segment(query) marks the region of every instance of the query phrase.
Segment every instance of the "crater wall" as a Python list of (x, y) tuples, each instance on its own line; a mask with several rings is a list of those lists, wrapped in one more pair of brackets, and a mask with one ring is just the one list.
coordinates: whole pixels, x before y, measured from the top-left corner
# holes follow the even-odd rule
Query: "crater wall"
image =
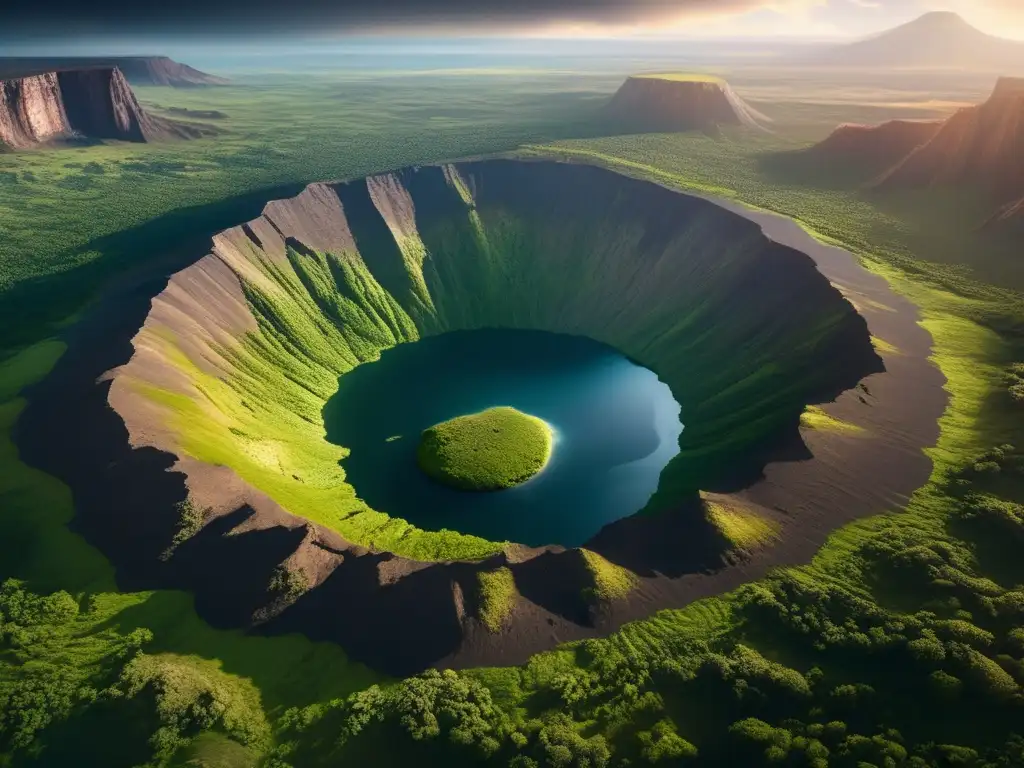
[[(125, 362), (99, 382), (111, 445), (95, 447), (97, 471), (75, 475), (78, 527), (119, 566), (119, 576), (134, 586), (161, 584), (193, 590), (202, 614), (219, 626), (249, 626), (334, 640), (368, 663), (401, 674), (429, 665), (511, 663), (558, 642), (607, 631), (630, 619), (730, 588), (776, 564), (806, 560), (831, 529), (854, 517), (878, 511), (925, 480), (930, 465), (918, 448), (933, 437), (945, 395), (927, 359), (929, 343), (912, 310), (835, 248), (812, 257), (781, 243), (800, 239), (772, 222), (597, 167), (495, 159), (410, 169), (348, 182), (313, 184), (295, 198), (268, 203), (261, 217), (216, 235), (210, 252), (173, 276), (151, 302)], [(686, 430), (647, 510), (602, 530), (584, 549), (529, 548), (442, 531), (423, 531), (364, 504), (344, 477), (346, 450), (325, 441), (321, 410), (343, 374), (393, 345), (453, 329), (516, 327), (585, 335), (609, 344), (657, 373), (682, 405)], [(762, 552), (738, 552), (708, 520), (711, 503), (762, 517), (779, 538)], [(499, 634), (480, 624), (480, 572), (510, 569), (518, 590)], [(805, 429), (806, 405), (834, 401), (837, 413)], [(924, 376), (912, 423), (901, 421), (906, 395)], [(826, 427), (849, 422), (868, 436), (855, 439)], [(891, 352), (884, 363), (873, 343), (880, 333)], [(412, 633), (423, 640), (413, 654), (401, 640)], [(601, 586), (628, 583), (628, 596)], [(819, 269), (829, 263), (835, 286)]]

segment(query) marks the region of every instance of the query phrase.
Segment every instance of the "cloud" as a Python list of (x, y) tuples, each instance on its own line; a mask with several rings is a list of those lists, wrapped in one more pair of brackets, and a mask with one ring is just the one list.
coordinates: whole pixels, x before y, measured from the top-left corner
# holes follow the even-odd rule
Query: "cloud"
[(767, 7), (787, 12), (826, 2), (825, 0), (287, 0), (175, 0), (171, 2), (146, 2), (142, 0), (55, 0), (45, 3), (0, 3), (0, 28), (13, 32), (32, 30), (100, 31), (195, 32), (211, 30), (264, 28), (269, 34), (277, 31), (385, 28), (417, 29), (426, 26), (506, 27), (521, 28), (567, 23), (590, 25), (633, 25), (737, 15)]
[(265, 37), (301, 32), (335, 35), (362, 31), (431, 32), (456, 30), (468, 33), (482, 31), (509, 32), (564, 30), (640, 34), (660, 29), (699, 34), (728, 28), (734, 19), (751, 35), (827, 34), (858, 35), (881, 30), (928, 10), (943, 8), (957, 10), (990, 31), (1024, 25), (1024, 0), (164, 0), (53, 0), (43, 3), (0, 1), (0, 37), (15, 38), (28, 34), (76, 36), (125, 32), (158, 35), (181, 33), (220, 35), (227, 33)]

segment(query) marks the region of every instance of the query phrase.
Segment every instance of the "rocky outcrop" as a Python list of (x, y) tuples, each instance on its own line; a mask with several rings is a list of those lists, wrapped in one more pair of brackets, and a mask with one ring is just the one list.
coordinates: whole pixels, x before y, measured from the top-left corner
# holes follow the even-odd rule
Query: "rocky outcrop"
[(0, 143), (16, 149), (27, 148), (56, 137), (67, 135), (71, 130), (64, 107), (57, 76), (54, 72), (17, 79), (0, 81)]
[[(930, 341), (910, 305), (840, 250), (817, 244), (793, 222), (684, 194), (597, 168), (546, 162), (483, 161), (413, 169), (340, 183), (313, 184), (296, 197), (270, 202), (259, 217), (215, 235), (208, 253), (144, 293), (115, 297), (83, 321), (54, 375), (36, 390), (15, 429), (24, 460), (68, 482), (76, 499), (76, 528), (110, 557), (126, 590), (165, 586), (193, 591), (200, 614), (218, 626), (241, 626), (263, 632), (295, 632), (339, 643), (356, 659), (397, 675), (432, 666), (516, 663), (554, 644), (610, 631), (624, 622), (735, 587), (779, 564), (806, 561), (837, 525), (887, 509), (926, 479), (932, 466), (918, 448), (936, 439), (935, 421), (946, 403), (941, 377), (928, 361)], [(345, 484), (344, 453), (325, 444), (319, 414), (341, 375), (386, 347), (424, 335), (478, 327), (525, 327), (588, 335), (620, 348), (670, 382), (688, 417), (678, 462), (663, 475), (657, 507), (609, 526), (581, 550), (494, 544), (471, 554), (430, 547), (433, 534), (366, 507)], [(701, 487), (714, 485), (780, 525), (780, 541), (732, 567), (720, 537), (704, 518), (691, 474), (702, 465)], [(499, 567), (511, 571), (517, 592), (500, 633), (481, 624), (479, 574)], [(865, 432), (856, 439), (825, 431), (797, 432), (803, 404), (813, 399)], [(599, 567), (633, 570), (629, 596), (597, 601)], [(883, 364), (871, 348), (871, 335), (897, 350)], [(183, 542), (183, 501), (192, 509)], [(741, 476), (734, 470), (749, 462), (758, 470)], [(296, 509), (310, 491), (319, 502)]]
[(699, 131), (714, 133), (727, 126), (761, 127), (769, 119), (745, 103), (724, 80), (709, 77), (676, 75), (641, 75), (628, 77), (605, 108), (605, 116), (616, 125), (628, 130), (661, 132), (678, 131)]
[(94, 67), (63, 70), (0, 81), (0, 143), (14, 149), (28, 148), (50, 140), (77, 137), (142, 142), (171, 138), (195, 138), (213, 133), (213, 128), (194, 123), (181, 123), (149, 115), (141, 106), (123, 74), (117, 67)]
[(125, 57), (0, 57), (0, 77), (18, 77), (52, 71), (91, 68), (119, 68), (130, 83), (137, 85), (188, 87), (219, 85), (227, 84), (228, 80), (203, 72), (165, 56), (129, 56)]

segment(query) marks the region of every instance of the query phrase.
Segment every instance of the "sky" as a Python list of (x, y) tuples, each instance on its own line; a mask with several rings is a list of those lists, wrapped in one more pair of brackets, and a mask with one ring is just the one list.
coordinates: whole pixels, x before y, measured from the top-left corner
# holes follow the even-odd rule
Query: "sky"
[(279, 36), (327, 38), (366, 33), (397, 34), (509, 35), (547, 37), (778, 38), (831, 39), (865, 36), (902, 23), (930, 10), (954, 10), (986, 32), (1024, 40), (1024, 0), (262, 0), (53, 0), (38, 4), (17, 0), (0, 4), (0, 36), (9, 39), (45, 39), (130, 36), (261, 37)]

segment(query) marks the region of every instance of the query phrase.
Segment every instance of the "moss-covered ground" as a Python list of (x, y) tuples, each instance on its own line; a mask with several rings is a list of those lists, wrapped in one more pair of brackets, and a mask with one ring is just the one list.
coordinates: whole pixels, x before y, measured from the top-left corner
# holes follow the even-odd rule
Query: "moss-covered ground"
[(734, 547), (748, 551), (752, 551), (769, 544), (779, 537), (778, 525), (755, 512), (735, 504), (728, 505), (717, 502), (707, 501), (706, 506), (707, 517), (716, 528)]
[[(784, 570), (734, 593), (628, 625), (612, 636), (540, 654), (521, 667), (424, 674), (395, 685), (381, 684), (334, 648), (293, 637), (269, 639), (213, 630), (197, 619), (188, 596), (178, 593), (125, 593), (116, 589), (108, 563), (67, 527), (74, 511), (67, 487), (21, 463), (9, 432), (24, 404), (18, 392), (46, 372), (62, 348), (57, 341), (10, 351), (0, 370), (0, 574), (26, 580), (0, 593), (0, 751), (9, 765), (293, 765), (469, 765), (561, 766), (660, 765), (969, 768), (1008, 768), (1024, 764), (1021, 718), (1024, 642), (1021, 559), (1024, 457), (1009, 445), (1022, 443), (1024, 412), (1008, 390), (1015, 383), (1010, 367), (1024, 358), (1021, 266), (967, 225), (964, 190), (872, 198), (850, 189), (781, 178), (758, 159), (775, 147), (680, 136), (642, 136), (563, 146), (556, 151), (625, 168), (683, 188), (710, 189), (793, 216), (823, 236), (846, 245), (920, 307), (951, 397), (935, 449), (933, 478), (912, 499), (836, 532), (809, 566)], [(26, 198), (4, 197), (10, 262), (36, 250), (32, 231), (76, 233), (85, 217), (46, 178)], [(6, 339), (47, 339), (54, 329), (43, 320), (67, 318), (81, 307), (62, 287), (50, 312), (23, 316), (16, 335), (5, 322)], [(112, 249), (81, 256), (111, 265), (156, 247), (139, 232)], [(794, 105), (794, 113), (856, 119), (833, 104)], [(101, 216), (109, 234), (155, 214), (142, 208), (125, 219)], [(2, 161), (53, 166), (79, 161), (45, 153)], [(105, 162), (107, 147), (80, 150), (83, 162)], [(208, 96), (176, 96), (197, 109)], [(897, 117), (896, 111), (875, 105), (863, 110)], [(238, 164), (261, 162), (268, 146)], [(292, 115), (279, 115), (299, 141)]]
[(488, 630), (494, 633), (500, 632), (506, 620), (512, 612), (518, 594), (516, 588), (513, 573), (507, 568), (503, 567), (490, 571), (484, 571), (479, 574), (480, 590), (479, 599), (480, 603), (479, 618)]
[(439, 482), (462, 490), (475, 491), (495, 491), (509, 488), (524, 482), (544, 469), (551, 456), (554, 440), (552, 428), (542, 420), (509, 407), (499, 406), (459, 417), (434, 425), (423, 432), (417, 450), (417, 463), (426, 474)]

